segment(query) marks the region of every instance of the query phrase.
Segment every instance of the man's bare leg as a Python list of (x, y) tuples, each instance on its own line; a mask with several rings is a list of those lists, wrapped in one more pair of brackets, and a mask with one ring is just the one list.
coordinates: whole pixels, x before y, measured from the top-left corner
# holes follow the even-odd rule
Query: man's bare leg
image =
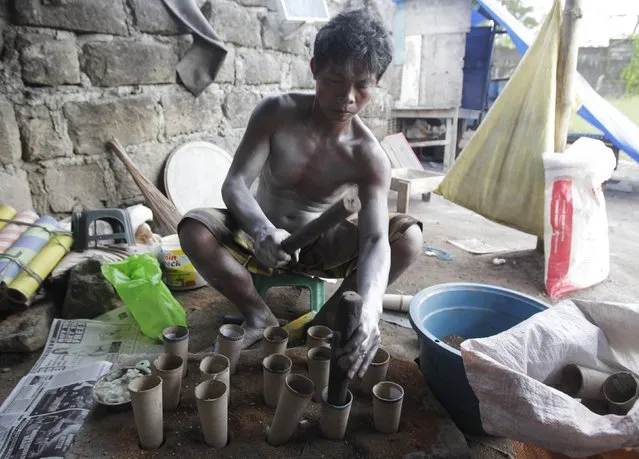
[[(388, 285), (390, 285), (405, 272), (407, 268), (415, 262), (421, 253), (423, 245), (423, 237), (422, 232), (417, 224), (413, 224), (407, 229), (402, 236), (391, 244), (391, 262)], [(343, 292), (351, 290), (357, 291), (357, 272), (344, 279), (338, 290), (332, 295), (315, 317), (310, 325), (324, 325), (332, 328), (340, 297)]]
[(243, 344), (244, 349), (261, 340), (265, 327), (278, 325), (278, 321), (256, 290), (250, 273), (239, 263), (220, 245), (215, 237), (204, 225), (192, 219), (183, 222), (180, 229), (179, 236), (181, 247), (198, 272), (212, 286), (221, 293), (239, 309), (245, 320), (242, 326), (246, 332)]

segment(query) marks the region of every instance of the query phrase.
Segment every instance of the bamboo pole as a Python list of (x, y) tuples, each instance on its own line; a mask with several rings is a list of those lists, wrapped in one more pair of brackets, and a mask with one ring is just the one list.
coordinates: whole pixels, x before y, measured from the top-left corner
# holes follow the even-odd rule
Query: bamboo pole
[(578, 36), (579, 26), (583, 15), (582, 0), (566, 0), (562, 18), (561, 35), (557, 74), (557, 88), (555, 134), (555, 152), (564, 152), (567, 145), (567, 139), (570, 121), (575, 103), (575, 83), (577, 71), (578, 51)]
[[(580, 20), (583, 16), (582, 0), (566, 0), (562, 15), (561, 34), (559, 54), (558, 58), (557, 77), (555, 125), (555, 152), (564, 152), (566, 148), (570, 122), (575, 102), (575, 82), (576, 78), (579, 46), (578, 45), (578, 35)], [(543, 253), (544, 249), (544, 238), (537, 238), (537, 250)]]

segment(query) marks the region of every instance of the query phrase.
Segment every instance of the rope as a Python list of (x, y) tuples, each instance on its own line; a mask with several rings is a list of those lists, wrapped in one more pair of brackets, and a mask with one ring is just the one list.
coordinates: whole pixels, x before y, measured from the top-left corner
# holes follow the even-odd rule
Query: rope
[[(50, 228), (40, 225), (9, 219), (0, 218), (0, 222), (2, 222), (19, 225), (42, 229), (49, 235), (49, 243), (52, 237), (54, 242), (64, 249), (65, 254), (67, 254), (71, 251), (55, 236), (62, 235), (67, 235), (72, 237), (73, 235), (72, 231), (58, 230), (51, 230)], [(24, 271), (37, 281), (39, 285), (43, 283), (43, 279), (25, 263), (17, 257), (6, 253), (0, 254), (0, 259), (4, 258), (14, 262)], [(3, 272), (7, 269), (9, 265), (6, 265), (0, 272), (0, 280)]]
[[(43, 280), (40, 276), (36, 273), (25, 263), (16, 256), (4, 253), (0, 255), (0, 259), (7, 259), (16, 263), (19, 267), (36, 280), (38, 284), (42, 284)], [(7, 265), (0, 271), (0, 275), (7, 269), (9, 265)]]
[(8, 219), (0, 218), (0, 222), (2, 222), (24, 226), (39, 228), (47, 232), (50, 236), (54, 236), (59, 234), (63, 234), (73, 236), (73, 232), (64, 230), (52, 230), (44, 226), (31, 223), (24, 222), (17, 220)]

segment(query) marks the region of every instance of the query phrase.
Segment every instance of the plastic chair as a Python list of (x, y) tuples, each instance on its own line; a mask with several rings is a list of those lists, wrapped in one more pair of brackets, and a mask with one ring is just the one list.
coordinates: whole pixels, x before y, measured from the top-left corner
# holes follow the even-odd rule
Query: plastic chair
[(325, 283), (321, 278), (307, 276), (299, 274), (276, 274), (268, 276), (253, 274), (253, 282), (261, 298), (265, 300), (267, 291), (272, 287), (292, 286), (306, 288), (310, 291), (310, 307), (311, 311), (317, 312), (321, 309), (325, 302)]
[[(130, 246), (135, 244), (135, 238), (134, 234), (128, 213), (123, 209), (103, 209), (81, 212), (75, 212), (72, 216), (72, 229), (74, 240), (73, 251), (82, 251), (90, 248), (90, 243), (95, 248), (99, 240), (113, 240), (117, 243), (125, 243)], [(102, 220), (108, 223), (113, 227), (113, 234), (97, 234), (96, 227), (97, 220)], [(94, 228), (93, 234), (90, 233), (91, 224)]]

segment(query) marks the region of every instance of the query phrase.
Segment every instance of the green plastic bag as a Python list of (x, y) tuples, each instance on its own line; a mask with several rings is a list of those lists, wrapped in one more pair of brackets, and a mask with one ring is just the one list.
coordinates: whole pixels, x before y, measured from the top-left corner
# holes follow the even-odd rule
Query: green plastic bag
[(113, 286), (145, 335), (153, 339), (162, 340), (162, 329), (171, 326), (186, 326), (186, 314), (180, 303), (174, 298), (166, 285), (162, 282), (162, 273), (158, 260), (149, 254), (130, 255), (126, 260), (102, 265), (101, 272)]

